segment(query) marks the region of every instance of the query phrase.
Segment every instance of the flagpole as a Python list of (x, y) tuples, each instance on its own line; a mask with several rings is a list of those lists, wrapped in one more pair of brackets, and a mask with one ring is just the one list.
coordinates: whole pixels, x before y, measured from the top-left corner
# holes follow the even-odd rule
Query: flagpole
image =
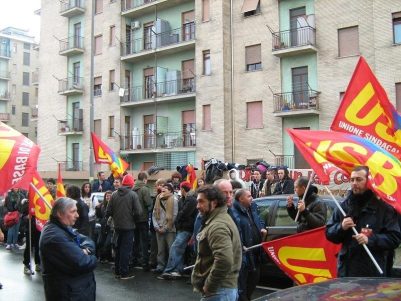
[(51, 210), (52, 208), (52, 206), (51, 206), (40, 192), (32, 182), (31, 181), (30, 185), (40, 197), (44, 202), (47, 207)]
[(29, 219), (29, 261), (30, 271), (31, 275), (35, 275), (34, 274), (32, 267), (32, 225), (31, 221), (32, 217), (30, 211), (28, 215)]
[[(302, 199), (302, 202), (305, 202), (306, 194), (308, 190), (315, 175), (315, 173), (312, 169), (312, 173), (310, 177), (306, 188)], [(295, 218), (295, 222), (297, 222), (299, 217), (300, 211), (298, 210)]]
[[(366, 245), (367, 244), (362, 244), (363, 247), (372, 261), (379, 272), (381, 274), (383, 274), (383, 272), (379, 265)], [(346, 217), (346, 213), (345, 212), (341, 206), (338, 201), (331, 192), (325, 184), (325, 188), (330, 195), (334, 201), (337, 207), (343, 215), (345, 217)], [(355, 235), (357, 235), (359, 234), (354, 226), (352, 229)]]

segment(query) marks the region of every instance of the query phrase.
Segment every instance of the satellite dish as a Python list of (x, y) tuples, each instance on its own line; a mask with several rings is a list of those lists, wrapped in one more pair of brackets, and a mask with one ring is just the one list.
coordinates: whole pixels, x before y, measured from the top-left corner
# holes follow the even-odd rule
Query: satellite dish
[(120, 88), (119, 91), (118, 95), (119, 93), (119, 97), (123, 97), (125, 94), (125, 89), (124, 88)]

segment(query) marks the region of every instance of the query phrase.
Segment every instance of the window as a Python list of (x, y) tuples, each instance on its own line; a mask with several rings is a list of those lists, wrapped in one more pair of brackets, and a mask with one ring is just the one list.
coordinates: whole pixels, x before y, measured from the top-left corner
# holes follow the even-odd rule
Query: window
[(14, 96), (16, 93), (16, 84), (12, 84), (12, 92), (11, 92)]
[(248, 46), (245, 48), (246, 70), (249, 71), (261, 70), (262, 69), (261, 60), (261, 46), (259, 43), (258, 45)]
[(210, 131), (212, 129), (211, 126), (211, 106), (209, 105), (203, 105), (203, 120), (202, 129), (206, 131)]
[(109, 124), (108, 137), (114, 137), (115, 132), (114, 131), (114, 116), (109, 116)]
[(94, 96), (101, 96), (102, 94), (102, 78), (100, 75), (99, 77), (95, 77), (94, 80)]
[(23, 85), (29, 86), (29, 82), (30, 82), (29, 78), (30, 76), (29, 72), (23, 72)]
[(95, 0), (95, 14), (99, 14), (103, 12), (103, 0)]
[(263, 128), (263, 116), (262, 101), (257, 101), (253, 102), (249, 102), (245, 104), (247, 104), (247, 127), (248, 129), (252, 129)]
[(109, 40), (109, 44), (110, 46), (114, 46), (115, 44), (115, 40), (116, 40), (115, 36), (115, 32), (116, 28), (115, 25), (111, 25), (113, 26), (110, 26), (110, 30), (109, 33), (110, 31)]
[(194, 60), (192, 59), (190, 60), (182, 61), (181, 73), (182, 75), (182, 92), (195, 92), (195, 79)]
[(194, 10), (190, 10), (192, 11), (183, 12), (182, 15), (182, 40), (185, 41), (189, 41), (194, 39), (195, 37), (195, 23), (194, 18), (195, 20), (195, 15)]
[(204, 51), (203, 52), (203, 75), (210, 75), (211, 73), (211, 65), (210, 50), (206, 50)]
[(38, 88), (35, 88), (35, 97), (38, 97)]
[(393, 22), (393, 40), (394, 44), (401, 44), (401, 12), (397, 12), (392, 14)]
[(98, 55), (102, 53), (102, 35), (99, 35), (95, 37), (95, 53), (93, 54)]
[(12, 115), (16, 115), (16, 106), (14, 105), (12, 105)]
[(30, 93), (24, 92), (22, 94), (22, 105), (25, 106), (29, 106), (29, 94)]
[(13, 52), (16, 53), (17, 53), (17, 47), (18, 49), (17, 44), (18, 43), (13, 43)]
[(258, 13), (260, 13), (260, 0), (244, 0), (242, 8), (241, 13), (243, 13), (245, 17), (254, 15)]
[(30, 50), (31, 45), (29, 44), (31, 43), (24, 43), (23, 46), (24, 50)]
[(26, 127), (29, 126), (29, 113), (22, 113), (22, 126)]
[(114, 91), (115, 87), (115, 70), (110, 70), (109, 73), (109, 89), (110, 91)]
[(94, 133), (99, 137), (101, 137), (101, 119), (98, 119), (94, 120)]
[(210, 0), (202, 0), (202, 22), (205, 22), (210, 20)]
[(396, 90), (396, 109), (400, 114), (401, 112), (401, 82), (395, 84)]
[(338, 53), (339, 57), (343, 57), (355, 55), (359, 55), (359, 41), (358, 26), (353, 26), (355, 27), (350, 27), (346, 28), (338, 29)]
[(28, 52), (24, 52), (23, 55), (23, 65), (28, 66), (30, 65), (30, 53)]

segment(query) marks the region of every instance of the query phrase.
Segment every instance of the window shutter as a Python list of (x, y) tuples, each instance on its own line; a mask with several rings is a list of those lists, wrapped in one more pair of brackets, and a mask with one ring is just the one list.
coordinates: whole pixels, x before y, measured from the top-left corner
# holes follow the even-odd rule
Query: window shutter
[(396, 108), (399, 113), (401, 113), (401, 82), (399, 83), (394, 84), (396, 85)]
[(242, 8), (241, 13), (244, 13), (256, 10), (259, 3), (259, 0), (244, 0)]
[(182, 62), (182, 78), (185, 79), (193, 78), (195, 73), (194, 66), (194, 61), (193, 59), (191, 60), (187, 60)]
[(190, 124), (195, 123), (195, 111), (193, 110), (189, 110), (191, 111), (183, 111), (182, 114), (182, 123), (185, 124)]
[(246, 65), (260, 63), (261, 61), (261, 46), (259, 43), (258, 45), (248, 46), (246, 48)]
[(209, 105), (203, 105), (203, 130), (211, 130), (211, 106)]
[(263, 126), (263, 118), (262, 101), (257, 101), (253, 102), (248, 102), (247, 105), (247, 128), (249, 129), (258, 128), (262, 128)]
[(338, 30), (338, 36), (339, 56), (341, 57), (353, 55), (358, 55), (359, 53), (359, 43), (358, 26), (354, 26), (354, 27), (343, 28)]
[(210, 8), (210, 4), (209, 0), (203, 0), (202, 3), (202, 21), (209, 21)]

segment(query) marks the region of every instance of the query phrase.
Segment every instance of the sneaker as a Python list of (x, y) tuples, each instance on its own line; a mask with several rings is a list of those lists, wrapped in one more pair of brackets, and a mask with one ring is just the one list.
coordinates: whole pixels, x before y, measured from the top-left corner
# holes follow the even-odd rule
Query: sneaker
[(6, 246), (6, 250), (11, 250), (11, 248), (12, 248), (10, 244), (7, 244)]
[(25, 249), (25, 246), (19, 246), (18, 244), (14, 244), (13, 247), (14, 249), (19, 250)]
[(121, 277), (121, 275), (119, 274), (115, 274), (115, 279), (120, 279)]
[(173, 272), (170, 274), (172, 278), (180, 278), (183, 276), (178, 272)]
[(37, 272), (41, 272), (41, 268), (40, 264), (36, 264), (35, 267), (35, 271)]
[(162, 270), (158, 268), (154, 268), (156, 269), (151, 269), (151, 272), (159, 274), (163, 273), (163, 270)]
[(33, 273), (28, 266), (24, 266), (24, 274), (27, 275), (32, 275)]
[(158, 276), (157, 275), (157, 279), (162, 280), (168, 280), (172, 278), (171, 274), (167, 272), (166, 272), (162, 274)]
[(120, 278), (122, 280), (127, 280), (135, 277), (135, 275), (131, 273), (127, 273), (129, 274), (123, 276), (122, 274)]

